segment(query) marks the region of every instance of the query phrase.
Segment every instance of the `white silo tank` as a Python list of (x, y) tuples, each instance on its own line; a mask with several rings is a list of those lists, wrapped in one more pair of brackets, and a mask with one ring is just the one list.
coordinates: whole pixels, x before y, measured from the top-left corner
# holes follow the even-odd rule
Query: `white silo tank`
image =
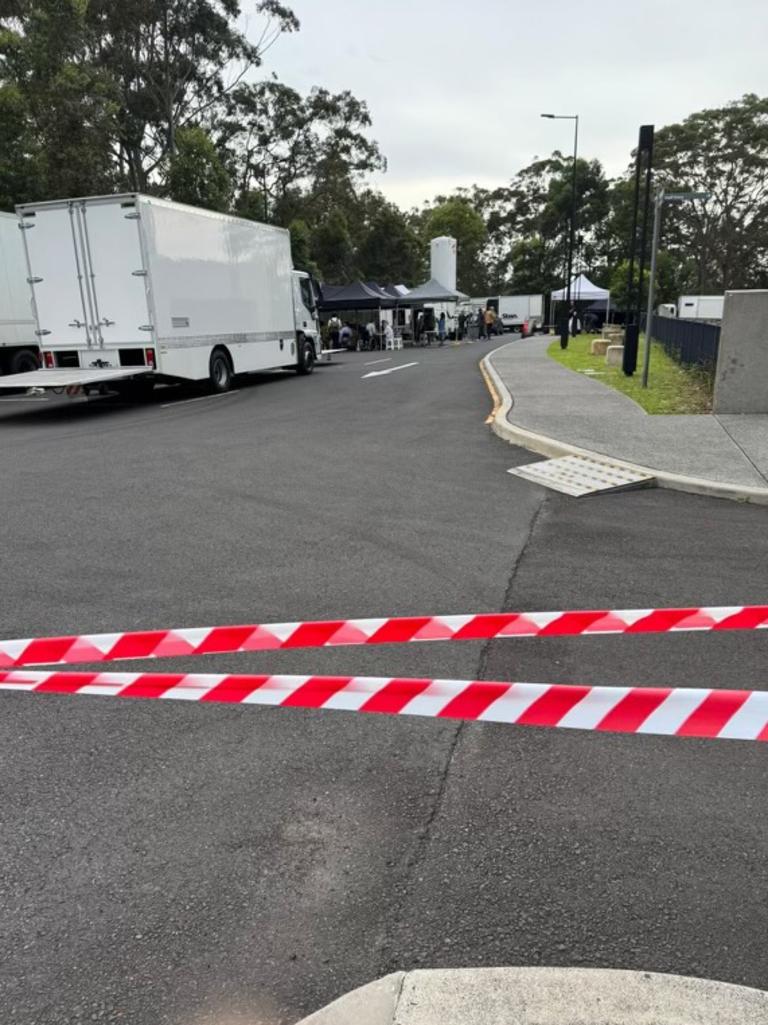
[(436, 280), (446, 289), (455, 290), (457, 283), (457, 240), (451, 237), (444, 236), (436, 238), (431, 241), (431, 277)]

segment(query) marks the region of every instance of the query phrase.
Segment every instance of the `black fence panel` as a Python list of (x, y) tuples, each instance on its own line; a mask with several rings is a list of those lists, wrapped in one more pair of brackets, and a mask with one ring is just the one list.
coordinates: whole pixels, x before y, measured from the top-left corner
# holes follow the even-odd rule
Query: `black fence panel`
[(703, 322), (686, 320), (656, 315), (653, 319), (652, 335), (654, 339), (662, 344), (667, 354), (683, 365), (694, 366), (714, 365), (717, 360), (721, 330), (719, 325)]

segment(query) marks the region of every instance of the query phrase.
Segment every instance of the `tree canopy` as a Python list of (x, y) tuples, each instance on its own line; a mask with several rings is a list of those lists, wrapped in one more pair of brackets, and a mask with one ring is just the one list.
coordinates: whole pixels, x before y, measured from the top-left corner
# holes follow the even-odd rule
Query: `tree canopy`
[[(116, 191), (143, 191), (290, 227), (296, 263), (333, 282), (355, 278), (412, 284), (426, 277), (430, 238), (448, 233), (458, 240), (458, 286), (471, 294), (547, 291), (562, 284), (571, 205), (572, 159), (557, 151), (520, 169), (508, 183), (492, 189), (469, 185), (413, 211), (403, 211), (370, 186), (369, 174), (386, 170), (366, 103), (347, 90), (334, 93), (318, 85), (305, 95), (264, 72), (269, 51), (279, 37), (301, 30), (294, 12), (279, 0), (256, 0), (257, 25), (244, 34), (239, 0), (0, 0), (0, 208), (23, 202)], [(768, 99), (749, 94), (723, 107), (703, 110), (657, 131), (655, 187), (709, 193), (709, 199), (666, 207), (658, 287), (666, 299), (686, 291), (715, 292), (728, 288), (768, 287)], [(620, 281), (627, 254), (633, 195), (632, 169), (610, 181), (599, 160), (585, 157), (577, 160), (577, 267), (603, 286)]]

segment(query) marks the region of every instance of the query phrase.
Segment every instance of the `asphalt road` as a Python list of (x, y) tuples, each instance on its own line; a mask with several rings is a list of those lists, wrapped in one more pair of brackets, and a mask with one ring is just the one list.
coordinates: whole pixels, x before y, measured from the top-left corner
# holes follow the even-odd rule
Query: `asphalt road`
[[(766, 753), (759, 744), (632, 737), (291, 710), (0, 694), (0, 939), (0, 1018), (11, 1025), (123, 1021), (138, 1025), (287, 1025), (337, 996), (392, 969), (478, 965), (587, 965), (679, 972), (767, 988)], [(655, 490), (574, 501), (509, 476), (505, 469), (532, 457), (497, 440), (483, 423), (490, 406), (473, 347), (398, 353), (348, 355), (306, 379), (264, 375), (223, 399), (162, 391), (149, 406), (0, 400), (1, 636), (334, 617), (580, 607), (765, 602), (768, 554), (765, 510)], [(168, 663), (170, 669), (351, 673), (638, 684), (766, 686), (764, 635), (557, 639), (252, 654)], [(363, 375), (413, 362), (418, 365), (370, 379)]]

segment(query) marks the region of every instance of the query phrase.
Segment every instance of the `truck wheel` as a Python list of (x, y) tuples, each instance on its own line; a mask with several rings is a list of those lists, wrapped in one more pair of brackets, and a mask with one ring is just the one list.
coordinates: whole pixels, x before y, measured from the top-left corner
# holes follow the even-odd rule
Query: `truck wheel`
[(14, 354), (10, 361), (10, 366), (9, 373), (13, 374), (29, 372), (39, 369), (39, 364), (37, 354), (31, 349), (22, 349)]
[(232, 385), (233, 375), (232, 367), (227, 354), (222, 350), (217, 350), (211, 355), (209, 374), (209, 378), (211, 390), (215, 393), (224, 393), (230, 390)]
[(300, 375), (307, 375), (312, 373), (314, 369), (316, 360), (314, 346), (312, 342), (304, 337), (298, 340), (298, 359), (296, 369)]

